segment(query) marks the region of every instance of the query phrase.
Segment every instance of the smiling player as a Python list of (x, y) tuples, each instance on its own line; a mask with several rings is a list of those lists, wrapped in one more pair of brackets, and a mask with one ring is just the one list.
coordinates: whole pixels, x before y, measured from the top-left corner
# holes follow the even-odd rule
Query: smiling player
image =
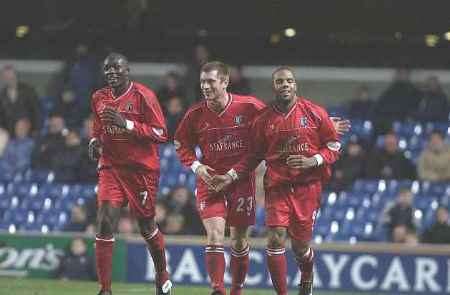
[(164, 238), (154, 220), (156, 196), (158, 189), (160, 169), (159, 163), (158, 144), (166, 142), (168, 137), (164, 119), (159, 103), (154, 93), (148, 88), (141, 84), (131, 81), (129, 77), (129, 66), (126, 57), (117, 53), (112, 53), (105, 58), (103, 70), (108, 86), (97, 91), (93, 95), (91, 104), (94, 115), (94, 134), (89, 144), (89, 155), (91, 159), (98, 160), (98, 169), (99, 177), (97, 198), (98, 202), (96, 246), (95, 250), (98, 279), (101, 286), (100, 295), (111, 295), (111, 276), (114, 239), (113, 235), (120, 217), (120, 208), (128, 204), (132, 213), (137, 219), (141, 234), (147, 244), (148, 249), (153, 259), (156, 273), (156, 295), (169, 294), (172, 285), (166, 267)]

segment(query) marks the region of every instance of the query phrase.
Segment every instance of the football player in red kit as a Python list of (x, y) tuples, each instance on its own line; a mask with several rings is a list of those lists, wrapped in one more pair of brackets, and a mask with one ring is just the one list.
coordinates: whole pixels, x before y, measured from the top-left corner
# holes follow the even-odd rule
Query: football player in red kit
[(89, 156), (93, 159), (98, 161), (98, 193), (97, 232), (95, 246), (97, 273), (101, 289), (98, 295), (111, 295), (111, 276), (114, 239), (113, 235), (120, 217), (120, 208), (128, 204), (132, 213), (137, 219), (141, 234), (147, 244), (148, 249), (153, 259), (156, 273), (156, 294), (169, 294), (172, 286), (166, 267), (164, 238), (154, 220), (156, 196), (158, 189), (160, 168), (159, 163), (158, 144), (166, 142), (168, 137), (165, 121), (159, 104), (154, 92), (142, 84), (129, 80), (129, 67), (127, 58), (120, 54), (112, 53), (105, 58), (103, 70), (108, 86), (96, 91), (93, 95), (91, 104), (94, 117), (94, 133), (89, 145)]
[(214, 188), (219, 191), (238, 181), (246, 180), (249, 171), (253, 171), (262, 160), (266, 161), (267, 170), (264, 177), (266, 217), (266, 224), (268, 228), (267, 247), (266, 251), (268, 267), (275, 290), (280, 295), (287, 295), (287, 271), (285, 253), (285, 243), (288, 236), (291, 238), (292, 246), (301, 274), (300, 295), (312, 295), (314, 252), (310, 245), (315, 218), (320, 205), (320, 197), (323, 183), (327, 181), (331, 174), (331, 166), (338, 158), (341, 146), (335, 127), (326, 110), (307, 99), (297, 95), (297, 83), (293, 70), (287, 67), (280, 67), (272, 75), (273, 89), (276, 95), (275, 102), (263, 110), (254, 121), (250, 130), (250, 153), (248, 158), (244, 158), (224, 175), (215, 175), (211, 181)]
[[(248, 227), (255, 223), (255, 190), (254, 173), (250, 173), (250, 178), (243, 181), (237, 181), (223, 192), (215, 193), (210, 185), (213, 173), (224, 174), (243, 157), (248, 157), (248, 133), (250, 124), (259, 112), (266, 105), (254, 97), (237, 95), (226, 92), (229, 81), (229, 71), (227, 66), (220, 62), (210, 62), (202, 66), (200, 77), (200, 86), (205, 99), (191, 107), (186, 113), (179, 125), (175, 135), (175, 146), (181, 162), (186, 166), (191, 168), (197, 176), (197, 192), (196, 196), (197, 208), (207, 233), (207, 244), (205, 250), (205, 259), (207, 271), (209, 275), (214, 294), (225, 294), (224, 281), (225, 264), (224, 253), (225, 226), (230, 226), (231, 248), (231, 266), (232, 280), (231, 295), (240, 295), (247, 272), (249, 260)], [(196, 147), (200, 148), (202, 155), (201, 161), (196, 156)]]

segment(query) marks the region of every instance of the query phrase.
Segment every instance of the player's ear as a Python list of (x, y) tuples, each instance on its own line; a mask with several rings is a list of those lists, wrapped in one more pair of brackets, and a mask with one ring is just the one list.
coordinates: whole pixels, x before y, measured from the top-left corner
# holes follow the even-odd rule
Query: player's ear
[(229, 83), (229, 77), (226, 76), (222, 78), (223, 80), (224, 86), (225, 84), (225, 89), (228, 87)]

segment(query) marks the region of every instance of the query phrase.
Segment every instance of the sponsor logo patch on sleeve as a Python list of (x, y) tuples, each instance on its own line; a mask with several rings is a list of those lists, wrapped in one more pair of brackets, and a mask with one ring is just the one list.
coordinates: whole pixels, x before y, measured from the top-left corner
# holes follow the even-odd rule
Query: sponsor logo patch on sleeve
[(161, 136), (163, 135), (164, 131), (163, 129), (159, 128), (152, 127), (152, 130), (156, 135)]
[(328, 142), (327, 144), (327, 148), (331, 150), (336, 152), (340, 150), (341, 148), (341, 144), (339, 142), (335, 141), (331, 142)]

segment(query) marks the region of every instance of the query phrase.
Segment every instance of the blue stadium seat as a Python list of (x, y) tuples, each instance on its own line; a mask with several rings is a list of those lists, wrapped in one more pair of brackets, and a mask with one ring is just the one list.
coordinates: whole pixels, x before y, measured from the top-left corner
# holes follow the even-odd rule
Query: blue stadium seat
[(437, 197), (433, 197), (426, 195), (420, 194), (422, 195), (416, 195), (414, 198), (414, 207), (418, 209), (425, 210), (426, 210), (430, 207), (433, 202), (438, 203), (438, 199)]
[(314, 233), (319, 235), (324, 236), (328, 234), (329, 233), (329, 229), (330, 225), (328, 223), (324, 223), (322, 224), (317, 224), (314, 229)]
[(353, 134), (357, 135), (357, 137), (362, 139), (367, 140), (371, 138), (373, 134), (373, 125), (371, 121), (365, 120), (352, 120), (351, 125), (352, 123), (352, 127), (350, 133)]
[(19, 226), (19, 230), (22, 231), (32, 231), (34, 232), (39, 231), (40, 233), (43, 224), (36, 222), (32, 223), (27, 223), (20, 225)]
[(11, 209), (5, 212), (4, 216), (3, 217), (3, 222), (9, 223), (20, 224), (25, 223), (27, 220), (29, 211), (26, 209), (18, 208), (14, 208), (16, 209)]
[(53, 210), (48, 210), (50, 211), (41, 212), (36, 219), (37, 222), (40, 223), (48, 225), (51, 229), (55, 228), (57, 229), (61, 229), (69, 220), (70, 216), (68, 212), (67, 211)]
[(12, 181), (14, 177), (14, 173), (12, 171), (4, 170), (2, 172), (1, 170), (0, 177), (0, 181), (4, 182), (8, 182)]
[(54, 182), (55, 176), (54, 172), (47, 170), (40, 170), (30, 169), (25, 172), (24, 176), (24, 180), (32, 182), (45, 183), (45, 182), (50, 183)]
[(353, 184), (352, 191), (355, 192), (376, 193), (374, 192), (378, 191), (378, 187), (379, 181), (377, 180), (365, 180), (357, 179)]
[(79, 196), (85, 199), (88, 199), (96, 196), (96, 185), (92, 184), (87, 184), (89, 185), (83, 185), (82, 187), (81, 196)]
[(393, 131), (398, 135), (402, 137), (408, 137), (408, 138), (415, 135), (420, 135), (424, 132), (424, 128), (420, 123), (408, 122), (399, 122), (397, 121), (392, 124)]
[(68, 211), (75, 205), (77, 200), (74, 198), (70, 196), (66, 196), (66, 197), (59, 198), (55, 200), (54, 207), (57, 210)]

